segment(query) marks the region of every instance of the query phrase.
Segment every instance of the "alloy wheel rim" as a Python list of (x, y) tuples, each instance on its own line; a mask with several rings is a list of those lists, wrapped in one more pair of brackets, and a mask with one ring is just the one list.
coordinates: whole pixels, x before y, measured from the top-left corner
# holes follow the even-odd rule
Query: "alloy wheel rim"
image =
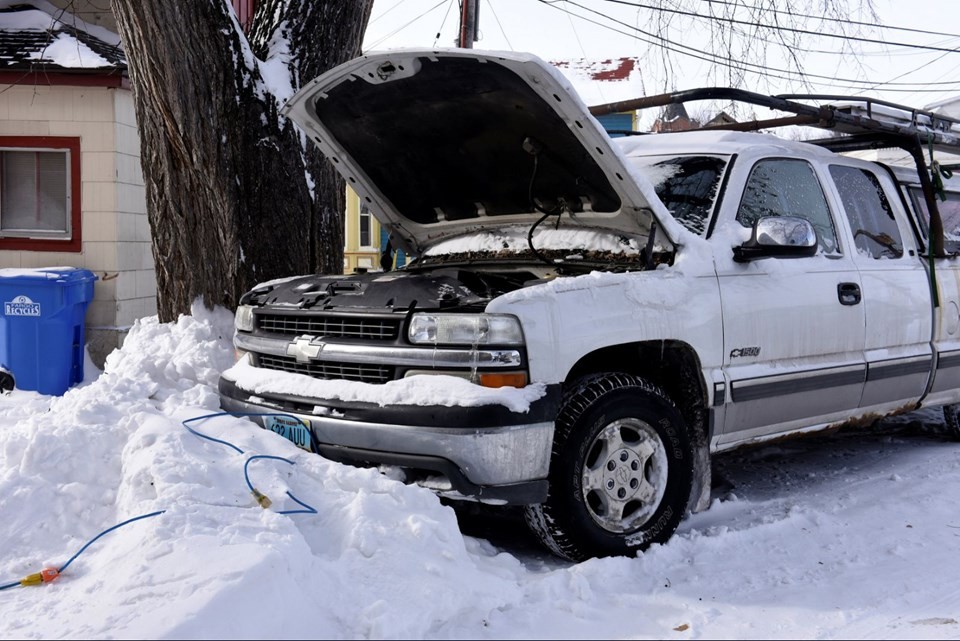
[(612, 533), (626, 533), (637, 529), (648, 521), (662, 501), (666, 487), (668, 460), (665, 446), (657, 432), (647, 423), (635, 418), (625, 418), (611, 422), (598, 432), (588, 449), (581, 476), (581, 484), (584, 502), (592, 519), (603, 529)]

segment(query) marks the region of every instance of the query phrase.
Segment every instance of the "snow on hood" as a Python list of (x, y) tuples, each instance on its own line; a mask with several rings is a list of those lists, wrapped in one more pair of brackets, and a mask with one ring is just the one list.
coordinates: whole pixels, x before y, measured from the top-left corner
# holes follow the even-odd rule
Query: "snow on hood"
[(566, 226), (608, 230), (645, 239), (655, 219), (667, 243), (678, 229), (647, 181), (629, 168), (619, 151), (557, 68), (532, 55), (468, 50), (400, 50), (366, 55), (335, 68), (306, 85), (282, 110), (307, 133), (361, 197), (361, 203), (385, 224), (400, 247), (419, 253), (437, 241), (496, 225), (533, 224), (545, 210), (564, 210)]
[[(533, 236), (533, 245), (540, 250), (581, 250), (616, 253), (635, 256), (640, 254), (641, 247), (636, 240), (612, 235), (607, 231), (597, 231), (578, 229), (545, 229), (539, 228)], [(437, 242), (424, 252), (424, 256), (435, 256), (475, 252), (524, 251), (528, 250), (527, 227), (511, 227), (486, 230)]]

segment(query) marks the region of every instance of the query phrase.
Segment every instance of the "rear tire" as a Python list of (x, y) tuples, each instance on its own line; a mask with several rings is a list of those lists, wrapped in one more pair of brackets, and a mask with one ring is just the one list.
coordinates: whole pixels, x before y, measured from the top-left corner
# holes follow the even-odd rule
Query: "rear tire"
[(557, 417), (550, 472), (548, 497), (545, 503), (526, 507), (526, 521), (537, 537), (553, 552), (573, 562), (593, 557), (633, 555), (655, 543), (664, 543), (672, 536), (684, 515), (692, 488), (694, 458), (692, 444), (679, 411), (661, 390), (638, 376), (616, 373), (606, 373), (585, 378), (567, 395)]
[(960, 441), (960, 404), (943, 405), (943, 413), (945, 429), (945, 434), (951, 441)]

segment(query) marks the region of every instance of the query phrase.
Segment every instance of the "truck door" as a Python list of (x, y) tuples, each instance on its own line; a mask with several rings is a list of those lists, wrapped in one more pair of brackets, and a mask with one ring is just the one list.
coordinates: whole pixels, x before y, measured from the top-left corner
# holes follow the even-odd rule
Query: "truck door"
[(860, 273), (866, 325), (864, 353), (867, 369), (866, 380), (860, 407), (869, 412), (888, 412), (918, 400), (924, 393), (931, 372), (932, 352), (930, 341), (932, 329), (932, 304), (928, 278), (912, 235), (907, 218), (890, 177), (863, 163), (852, 166), (837, 163), (829, 165), (829, 172), (840, 201), (855, 244), (853, 259)]
[[(938, 287), (939, 305), (934, 311), (935, 324), (933, 344), (937, 354), (937, 363), (932, 386), (925, 400), (931, 404), (954, 403), (960, 402), (960, 257), (936, 258), (934, 271)], [(948, 182), (945, 198), (937, 203), (941, 216), (948, 253), (956, 253), (960, 239), (960, 187), (956, 178)], [(920, 186), (915, 184), (908, 187), (909, 199), (917, 216), (921, 233), (927, 236), (929, 227), (929, 214)]]
[[(728, 388), (724, 408), (724, 426), (718, 445), (844, 419), (858, 408), (866, 373), (863, 357), (865, 322), (860, 277), (849, 250), (838, 242), (837, 226), (813, 164), (797, 158), (764, 158), (750, 165), (741, 162), (732, 175), (716, 232), (711, 236), (720, 286), (724, 339), (724, 370)], [(767, 258), (739, 264), (733, 260), (732, 246), (741, 243), (756, 220), (766, 216), (800, 216), (810, 221), (818, 233), (819, 249), (816, 256), (805, 258)], [(737, 184), (742, 185), (740, 199), (735, 198)]]

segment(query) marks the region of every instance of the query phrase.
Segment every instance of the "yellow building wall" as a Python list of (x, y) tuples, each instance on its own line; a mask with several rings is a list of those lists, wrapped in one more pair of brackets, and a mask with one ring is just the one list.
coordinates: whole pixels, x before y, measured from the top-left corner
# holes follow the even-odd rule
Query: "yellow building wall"
[(346, 201), (347, 205), (345, 219), (344, 240), (344, 274), (354, 273), (358, 268), (372, 270), (379, 269), (380, 247), (380, 223), (371, 215), (371, 223), (370, 236), (371, 246), (360, 246), (360, 198), (348, 185), (346, 195)]

